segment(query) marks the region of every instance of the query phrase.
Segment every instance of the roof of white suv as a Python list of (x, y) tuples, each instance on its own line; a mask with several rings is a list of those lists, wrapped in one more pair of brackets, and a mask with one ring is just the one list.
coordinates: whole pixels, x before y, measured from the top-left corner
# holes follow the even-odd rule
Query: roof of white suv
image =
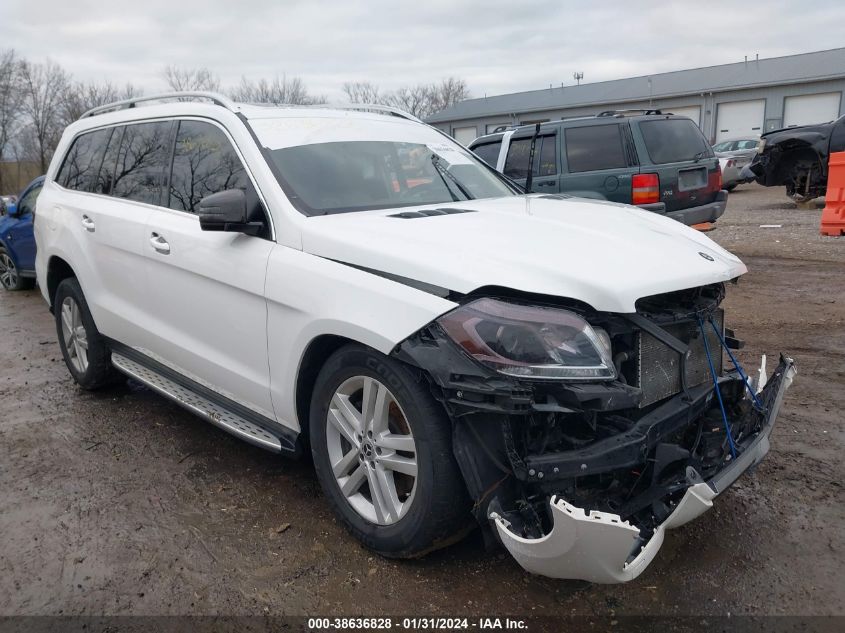
[[(300, 117), (305, 111), (310, 116), (324, 116), (328, 113), (351, 112), (386, 114), (413, 121), (420, 122), (416, 117), (402, 110), (383, 105), (369, 104), (317, 104), (313, 105), (273, 104), (257, 104), (236, 102), (219, 93), (199, 91), (191, 92), (173, 92), (132, 98), (96, 107), (85, 112), (79, 119), (84, 120), (103, 114), (135, 109), (139, 105), (150, 107), (168, 102), (184, 103), (206, 103), (225, 108), (231, 112), (243, 114), (248, 119), (291, 117)], [(126, 120), (137, 120), (138, 116), (129, 116)]]

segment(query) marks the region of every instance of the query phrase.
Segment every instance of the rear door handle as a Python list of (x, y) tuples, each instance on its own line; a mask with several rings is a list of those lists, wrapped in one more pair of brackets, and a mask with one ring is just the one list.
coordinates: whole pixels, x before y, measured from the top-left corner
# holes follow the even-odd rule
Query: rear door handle
[(150, 243), (154, 249), (158, 252), (162, 254), (169, 254), (171, 249), (169, 243), (159, 233), (153, 232), (150, 239)]
[(89, 232), (95, 232), (95, 223), (88, 215), (83, 215), (81, 222), (84, 228)]

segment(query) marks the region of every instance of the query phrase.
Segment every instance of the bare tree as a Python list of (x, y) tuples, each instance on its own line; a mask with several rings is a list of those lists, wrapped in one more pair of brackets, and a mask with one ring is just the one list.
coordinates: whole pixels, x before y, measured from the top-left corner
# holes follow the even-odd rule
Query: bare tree
[(379, 87), (371, 82), (367, 81), (360, 81), (358, 82), (347, 82), (343, 84), (342, 89), (350, 103), (359, 104), (383, 104), (382, 96)]
[(464, 80), (452, 77), (444, 78), (440, 83), (414, 85), (401, 87), (391, 92), (381, 92), (377, 86), (368, 81), (348, 82), (343, 84), (343, 90), (350, 102), (389, 105), (403, 110), (419, 118), (425, 118), (433, 114), (469, 97), (469, 92)]
[(63, 125), (67, 125), (80, 118), (83, 113), (92, 108), (117, 101), (142, 95), (144, 91), (128, 82), (123, 88), (119, 88), (110, 82), (106, 81), (101, 83), (68, 82), (62, 95), (61, 114)]
[(243, 76), (238, 87), (230, 91), (230, 95), (235, 101), (257, 103), (307, 105), (326, 102), (325, 97), (310, 95), (302, 79), (298, 77), (289, 78), (285, 75), (277, 76), (271, 82), (264, 78), (257, 81), (252, 81)]
[(162, 76), (172, 91), (220, 91), (220, 79), (206, 67), (190, 68), (182, 68), (171, 65), (167, 65), (162, 73)]
[[(20, 113), (21, 95), (17, 85), (17, 61), (15, 51), (11, 49), (0, 51), (0, 161), (4, 160), (9, 153), (10, 145)], [(3, 181), (3, 170), (0, 168), (0, 192), (6, 191), (6, 185)]]
[(471, 96), (465, 81), (454, 77), (449, 77), (444, 79), (438, 84), (433, 85), (432, 96), (430, 104), (430, 111), (424, 116), (429, 116), (437, 112), (452, 106), (459, 102), (467, 99)]
[(22, 60), (19, 65), (19, 79), (22, 102), (21, 107), (22, 123), (25, 128), (27, 143), (24, 147), (25, 153), (31, 154), (40, 165), (42, 173), (46, 172), (52, 154), (61, 135), (63, 128), (61, 121), (61, 102), (68, 80), (68, 75), (60, 66), (48, 59), (45, 64), (37, 64)]

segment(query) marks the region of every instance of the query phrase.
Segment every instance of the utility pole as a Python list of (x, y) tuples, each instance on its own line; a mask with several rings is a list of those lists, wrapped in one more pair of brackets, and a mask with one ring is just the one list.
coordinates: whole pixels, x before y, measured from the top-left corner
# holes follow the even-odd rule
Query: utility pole
[(584, 78), (584, 73), (582, 72), (576, 72), (573, 74), (573, 78), (577, 81), (577, 85), (580, 85), (580, 80)]

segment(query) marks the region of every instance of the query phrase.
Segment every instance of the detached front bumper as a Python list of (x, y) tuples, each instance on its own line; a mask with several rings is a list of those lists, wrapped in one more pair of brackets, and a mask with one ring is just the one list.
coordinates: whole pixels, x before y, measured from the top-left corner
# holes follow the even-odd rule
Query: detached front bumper
[(697, 517), (711, 507), (714, 499), (731, 485), (742, 473), (759, 463), (769, 450), (769, 438), (785, 394), (796, 372), (792, 359), (781, 357), (781, 361), (770, 380), (766, 384), (764, 364), (761, 370), (759, 397), (765, 406), (765, 422), (758, 432), (736, 447), (739, 454), (705, 483), (692, 466), (687, 469), (688, 488), (667, 519), (655, 528), (648, 542), (641, 546), (639, 528), (611, 513), (584, 510), (554, 496), (549, 501), (553, 522), (552, 529), (544, 536), (535, 539), (519, 537), (509, 529), (509, 522), (494, 512), (490, 516), (495, 524), (502, 543), (522, 567), (532, 573), (560, 579), (581, 579), (598, 583), (617, 583), (629, 581), (640, 575), (655, 557), (664, 540), (665, 531), (682, 525)]

